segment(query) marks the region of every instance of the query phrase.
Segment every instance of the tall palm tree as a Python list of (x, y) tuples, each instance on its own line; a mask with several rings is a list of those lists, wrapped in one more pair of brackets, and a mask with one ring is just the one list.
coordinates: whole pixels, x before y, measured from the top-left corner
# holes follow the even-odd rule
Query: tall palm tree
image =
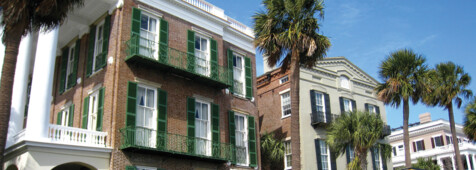
[(435, 70), (430, 71), (431, 80), (429, 81), (432, 92), (426, 94), (423, 101), (430, 106), (434, 106), (438, 105), (448, 110), (451, 131), (453, 140), (453, 144), (455, 152), (455, 156), (458, 169), (463, 169), (463, 165), (460, 154), (458, 142), (457, 141), (453, 109), (453, 99), (458, 109), (462, 103), (462, 97), (469, 99), (472, 95), (472, 91), (465, 88), (470, 84), (471, 78), (468, 74), (464, 72), (463, 68), (451, 62), (437, 64)]
[[(1, 0), (0, 5), (3, 19), (1, 24), (4, 28), (2, 41), (5, 45), (5, 50), (4, 61), (1, 75), (0, 90), (0, 157), (0, 162), (3, 162), (3, 155), (5, 147), (8, 126), (9, 122), (11, 102), (13, 81), (14, 77), (18, 52), (20, 42), (22, 37), (31, 32), (40, 30), (45, 31), (50, 30), (60, 25), (66, 17), (68, 12), (75, 8), (83, 5), (83, 0)], [(3, 164), (0, 164), (0, 169), (2, 169)]]
[(281, 63), (281, 72), (283, 73), (290, 68), (291, 98), (291, 129), (292, 146), (293, 160), (292, 167), (296, 169), (300, 169), (300, 162), (294, 160), (300, 160), (299, 125), (299, 69), (301, 66), (310, 68), (314, 66), (318, 60), (322, 59), (326, 54), (326, 52), (330, 46), (330, 42), (328, 38), (318, 33), (319, 29), (318, 21), (323, 18), (323, 2), (318, 0), (262, 0), (265, 10), (258, 12), (253, 16), (254, 20), (254, 31), (256, 35), (254, 43), (260, 52), (267, 57), (267, 63), (271, 68)]
[(463, 130), (464, 132), (470, 140), (476, 141), (476, 99), (475, 97), (471, 103), (467, 105), (465, 112), (466, 112), (466, 116)]
[(403, 133), (405, 157), (405, 167), (410, 168), (411, 164), (409, 137), (408, 127), (409, 119), (409, 104), (410, 100), (415, 104), (421, 99), (422, 91), (427, 90), (423, 80), (427, 71), (427, 67), (425, 63), (425, 59), (422, 55), (414, 53), (411, 49), (403, 49), (391, 53), (381, 64), (379, 74), (383, 80), (383, 83), (377, 84), (376, 91), (379, 99), (385, 103), (398, 108), (403, 100)]
[(352, 146), (354, 150), (355, 159), (348, 165), (348, 169), (358, 169), (367, 170), (367, 153), (373, 148), (380, 149), (384, 158), (389, 158), (391, 153), (391, 145), (384, 143), (380, 143), (379, 140), (381, 139), (384, 123), (378, 115), (366, 112), (355, 111), (343, 114), (332, 123), (330, 125), (327, 129), (327, 137), (326, 142), (337, 156), (344, 154), (348, 146)]
[(262, 135), (260, 140), (261, 142), (260, 147), (261, 145), (261, 155), (262, 165), (263, 169), (267, 170), (274, 169), (283, 169), (283, 161), (285, 150), (285, 149), (284, 145), (282, 141), (276, 138), (274, 133), (266, 133)]

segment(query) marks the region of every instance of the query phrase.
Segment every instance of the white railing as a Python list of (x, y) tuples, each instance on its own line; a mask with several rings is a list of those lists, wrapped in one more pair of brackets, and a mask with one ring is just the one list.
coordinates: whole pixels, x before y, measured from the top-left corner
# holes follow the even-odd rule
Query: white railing
[(104, 132), (92, 131), (78, 128), (68, 127), (57, 125), (50, 124), (48, 128), (48, 138), (53, 142), (67, 144), (80, 145), (89, 146), (104, 147), (106, 146), (107, 132)]
[(227, 21), (231, 27), (251, 37), (254, 37), (254, 30), (241, 23), (225, 15), (224, 10), (215, 6), (214, 5), (209, 3), (204, 0), (181, 0), (200, 9), (218, 17), (222, 19)]
[[(411, 156), (412, 160), (416, 160), (416, 158), (424, 157), (430, 157), (438, 155), (442, 155), (452, 153), (450, 154), (454, 153), (454, 149), (453, 144), (448, 144), (450, 145), (446, 145), (437, 147), (430, 149), (425, 150), (416, 152), (413, 152), (413, 150), (411, 150)], [(471, 143), (463, 142), (464, 143), (459, 143), (459, 147), (460, 151), (469, 150), (476, 150), (476, 145), (475, 145)], [(402, 155), (394, 156), (392, 154), (392, 161), (394, 164), (397, 163), (404, 162), (406, 156)]]
[(213, 5), (203, 0), (181, 0), (188, 3), (211, 14), (223, 19), (226, 20), (225, 13), (224, 15), (224, 10)]

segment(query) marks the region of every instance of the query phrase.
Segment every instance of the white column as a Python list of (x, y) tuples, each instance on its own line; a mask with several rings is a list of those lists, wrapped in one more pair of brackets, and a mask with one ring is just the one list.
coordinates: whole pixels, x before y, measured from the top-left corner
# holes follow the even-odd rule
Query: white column
[(468, 170), (472, 170), (471, 165), (470, 167), (469, 154), (466, 154), (466, 162), (468, 169)]
[(471, 157), (473, 164), (473, 169), (476, 169), (476, 157), (475, 159), (476, 155), (474, 153)]
[(439, 169), (444, 169), (444, 165), (440, 157), (437, 157), (436, 159), (437, 161), (437, 165), (441, 168)]
[(454, 154), (452, 157), (451, 155), (451, 158), (453, 170), (456, 170), (456, 162)]
[(47, 136), (47, 131), (49, 123), (50, 113), (50, 109), (52, 98), (52, 88), (55, 62), (58, 39), (58, 26), (56, 28), (48, 32), (41, 32), (38, 38), (37, 49), (35, 57), (33, 72), (32, 84), (30, 97), (30, 101), (28, 115), (25, 138), (38, 141), (46, 140)]
[(38, 33), (30, 33), (22, 39), (19, 49), (19, 53), (17, 59), (17, 61), (14, 78), (14, 82), (12, 94), (12, 98), (11, 111), (8, 132), (7, 143), (6, 148), (16, 143), (15, 142), (14, 136), (23, 129), (23, 121), (24, 117), (25, 107), (27, 96), (27, 90), (28, 82), (30, 71), (30, 67), (32, 63), (32, 59), (36, 51), (36, 44)]

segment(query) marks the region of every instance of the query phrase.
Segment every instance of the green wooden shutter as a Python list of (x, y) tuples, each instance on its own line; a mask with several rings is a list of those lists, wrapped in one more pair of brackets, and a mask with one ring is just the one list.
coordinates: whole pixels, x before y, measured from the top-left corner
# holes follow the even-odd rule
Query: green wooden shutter
[(126, 165), (125, 170), (136, 170), (138, 169), (134, 166), (127, 166)]
[(99, 90), (98, 101), (98, 105), (97, 118), (96, 131), (102, 131), (103, 116), (104, 108), (104, 97), (105, 89), (104, 87)]
[(318, 170), (322, 170), (321, 152), (320, 149), (321, 149), (320, 146), (320, 141), (319, 139), (315, 139), (315, 145), (316, 157)]
[(234, 87), (234, 81), (233, 64), (233, 51), (230, 49), (228, 49), (227, 52), (228, 68), (229, 73), (228, 75), (228, 79), (230, 87), (229, 90), (232, 94), (233, 93)]
[(167, 92), (161, 89), (157, 89), (158, 93), (158, 99), (157, 108), (158, 112), (157, 121), (157, 148), (162, 150), (166, 148), (167, 140)]
[(159, 61), (163, 63), (168, 63), (168, 26), (168, 22), (165, 20), (161, 18), (160, 20), (160, 24), (159, 43)]
[(135, 127), (136, 123), (136, 112), (137, 88), (137, 83), (133, 82), (128, 82), (128, 86), (126, 108), (126, 127)]
[(66, 74), (68, 59), (68, 54), (69, 48), (67, 47), (63, 49), (62, 54), (61, 61), (60, 76), (59, 93), (62, 94), (65, 90), (65, 86), (67, 82), (65, 82), (66, 80)]
[(254, 117), (252, 116), (248, 116), (248, 125), (249, 143), (248, 141), (249, 147), (249, 151), (250, 167), (256, 167), (257, 165), (257, 158), (256, 139), (256, 131)]
[(213, 157), (218, 157), (221, 155), (220, 140), (219, 118), (219, 105), (212, 103), (211, 106), (211, 111), (212, 129), (211, 127), (212, 133), (212, 153)]
[(77, 76), (78, 78), (77, 72), (79, 59), (80, 51), (80, 47), (81, 41), (79, 38), (76, 42), (75, 46), (74, 63), (72, 73), (72, 75), (70, 79), (72, 82), (71, 81), (71, 86), (69, 87), (72, 87), (76, 85), (77, 81)]
[(132, 12), (131, 33), (131, 48), (132, 48), (130, 52), (133, 54), (139, 54), (139, 47), (140, 35), (141, 17), (141, 10), (137, 8), (132, 8)]
[(191, 72), (195, 73), (195, 53), (194, 55), (195, 47), (195, 34), (193, 31), (189, 30), (188, 29), (187, 36), (187, 69), (190, 73)]
[(85, 99), (84, 97), (83, 108), (82, 123), (82, 127), (83, 129), (87, 129), (88, 124), (88, 120), (89, 106), (89, 97), (88, 95)]
[(96, 71), (106, 66), (107, 55), (108, 53), (109, 41), (111, 20), (111, 16), (109, 15), (107, 15), (104, 22), (103, 33), (103, 45), (102, 52), (99, 57), (98, 55), (97, 62), (98, 63), (96, 66), (95, 71)]
[(252, 74), (251, 63), (251, 59), (247, 57), (245, 57), (245, 74), (246, 92), (246, 98), (251, 99), (253, 95), (252, 88)]
[(232, 147), (232, 158), (231, 162), (232, 164), (236, 164), (236, 155), (235, 150), (236, 152), (235, 144), (236, 146), (235, 127), (235, 122), (234, 117), (235, 119), (234, 113), (233, 111), (229, 111), (228, 116), (229, 134), (229, 140), (230, 144)]
[(57, 113), (57, 125), (61, 125), (62, 115), (62, 111), (61, 111)]
[(210, 39), (210, 65), (211, 69), (210, 74), (211, 75), (210, 77), (215, 80), (219, 80), (218, 66), (218, 62), (217, 45), (217, 41), (213, 39)]
[(73, 127), (74, 115), (74, 104), (72, 104), (69, 109), (69, 113), (68, 124), (69, 127)]
[(187, 97), (187, 131), (188, 141), (187, 139), (188, 151), (190, 153), (195, 153), (195, 98)]
[(95, 39), (96, 25), (95, 27), (94, 25), (90, 27), (90, 33), (88, 39), (89, 37), (88, 50), (87, 64), (86, 71), (86, 76), (90, 76), (92, 73), (93, 67), (92, 69), (94, 53), (95, 45)]

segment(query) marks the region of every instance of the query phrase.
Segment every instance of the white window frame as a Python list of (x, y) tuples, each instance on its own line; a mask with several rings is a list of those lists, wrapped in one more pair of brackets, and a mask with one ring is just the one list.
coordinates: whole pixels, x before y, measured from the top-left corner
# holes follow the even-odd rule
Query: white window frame
[[(445, 139), (450, 139), (448, 140), (450, 141), (447, 140), (447, 145), (452, 145), (453, 144), (453, 140), (452, 135), (445, 134)], [(446, 138), (447, 137), (449, 138)]]
[(441, 142), (442, 145), (441, 146), (437, 146), (436, 139), (438, 137), (444, 138), (443, 135), (434, 135), (433, 137), (432, 135), (432, 140), (433, 138), (435, 149), (436, 147), (440, 147), (444, 146), (443, 143), (444, 143), (444, 139), (441, 139), (442, 144)]
[[(96, 25), (96, 31), (95, 29), (96, 35), (95, 33), (94, 47), (94, 51), (92, 61), (92, 74), (96, 73), (97, 72), (102, 69), (95, 70), (96, 66), (96, 61), (98, 58), (99, 54), (101, 54), (103, 50), (103, 44), (104, 40), (103, 37), (104, 31), (105, 19), (104, 19)], [(100, 30), (101, 27), (102, 29), (102, 31), (98, 31)], [(102, 42), (98, 43), (98, 41), (99, 40)], [(99, 32), (101, 36), (97, 36), (99, 35)]]
[[(424, 147), (425, 149), (424, 144), (424, 140), (423, 139), (420, 139), (412, 141), (416, 143), (415, 144), (416, 149), (415, 147), (416, 152), (424, 151), (425, 150)], [(422, 147), (424, 148), (419, 149), (418, 146), (418, 142), (422, 142)]]
[[(200, 155), (205, 155), (210, 156), (211, 154), (211, 104), (210, 102), (198, 99), (196, 99), (195, 102), (195, 108), (197, 103), (206, 104), (207, 106), (207, 110), (208, 114), (207, 116), (208, 120), (206, 120), (207, 122), (207, 127), (206, 136), (205, 138), (197, 136), (197, 132), (195, 132), (195, 136), (197, 140), (195, 146), (196, 144), (196, 148), (200, 148), (199, 147), (199, 142), (202, 142), (198, 139), (201, 139), (205, 141), (205, 146), (206, 150), (204, 152), (206, 153), (200, 153), (199, 154), (200, 150), (196, 149), (195, 152)], [(202, 121), (204, 120), (197, 119), (195, 115), (195, 130), (197, 130), (197, 121)]]
[[(235, 126), (239, 126), (238, 125), (236, 121), (237, 121), (237, 117), (243, 117), (243, 131), (240, 132), (237, 127), (236, 129), (235, 127), (235, 136), (238, 136), (239, 133), (243, 133), (244, 134), (243, 138), (244, 137), (242, 142), (244, 143), (246, 159), (244, 163), (239, 163), (237, 159), (237, 165), (244, 166), (248, 166), (249, 164), (249, 157), (248, 140), (248, 122), (247, 117), (246, 115), (235, 112)], [(236, 140), (235, 143), (236, 146), (239, 146), (238, 143), (240, 141)]]
[[(148, 143), (149, 144), (147, 147), (155, 148), (157, 140), (156, 142), (157, 120), (157, 105), (158, 95), (157, 88), (149, 86), (142, 84), (138, 84), (138, 90), (139, 88), (143, 88), (146, 90), (145, 91), (144, 95), (147, 96), (147, 90), (152, 90), (154, 93), (154, 98), (153, 107), (142, 106), (136, 103), (136, 108), (138, 109), (142, 107), (146, 109), (151, 109), (153, 110), (152, 115), (152, 119), (150, 127), (146, 127), (145, 124), (147, 120), (144, 113), (143, 117), (144, 116), (142, 124), (144, 125), (139, 125), (138, 119), (139, 115), (139, 111), (136, 111), (136, 127), (140, 127), (141, 128), (145, 130), (143, 131), (150, 130), (151, 134), (144, 134), (149, 136)], [(136, 134), (136, 143), (138, 140), (138, 135)], [(144, 101), (144, 105), (146, 105), (147, 101)], [(136, 133), (137, 133), (138, 133), (138, 129), (136, 129)]]
[(319, 111), (319, 109), (317, 109), (318, 105), (319, 107), (319, 101), (318, 103), (319, 99), (318, 94), (321, 95), (320, 97), (322, 110), (324, 119), (322, 120), (327, 121), (326, 116), (328, 116), (324, 113), (326, 113), (325, 103), (326, 104), (325, 102), (324, 93), (315, 91), (315, 95), (316, 105), (312, 107), (316, 107), (316, 110)]
[(285, 76), (279, 79), (281, 80), (279, 81), (281, 85), (282, 84), (285, 83), (289, 81), (289, 78), (288, 75)]
[(99, 101), (99, 90), (97, 90), (95, 91), (89, 95), (89, 99), (88, 114), (88, 119), (87, 130), (96, 131), (97, 125), (97, 117)]
[(65, 83), (63, 84), (64, 88), (64, 89), (68, 89), (69, 75), (73, 73), (74, 61), (76, 48), (75, 47), (76, 43), (74, 43), (68, 47), (68, 51), (67, 62), (66, 72)]
[[(344, 111), (347, 112), (352, 112), (353, 110), (352, 100), (347, 98), (343, 98)], [(349, 110), (344, 109), (346, 108), (346, 100), (348, 102), (348, 106)]]
[[(404, 147), (403, 143), (397, 143), (399, 144), (391, 145), (396, 148), (396, 156), (398, 156), (404, 154)], [(401, 145), (401, 150), (400, 148)]]
[(373, 154), (375, 155), (374, 156), (376, 155), (377, 157), (376, 162), (377, 160), (379, 161), (374, 163), (378, 164), (377, 163), (379, 164), (377, 165), (379, 169), (377, 170), (383, 170), (383, 160), (381, 156), (381, 152), (380, 149), (376, 149), (374, 150), (378, 152)]
[[(211, 69), (210, 58), (210, 37), (208, 37), (199, 33), (196, 32), (195, 35), (195, 41), (197, 41), (197, 38), (203, 39), (207, 40), (207, 48), (203, 50), (200, 43), (200, 49), (197, 49), (196, 46), (196, 42), (194, 42), (195, 62), (195, 69), (197, 73), (205, 76), (209, 76), (210, 74)], [(206, 66), (206, 69), (204, 73), (203, 74), (196, 70), (200, 67), (205, 67), (200, 65), (200, 61), (197, 60), (206, 60), (201, 62), (204, 62)], [(198, 54), (202, 54), (205, 53), (205, 58), (202, 58), (198, 56)], [(200, 40), (199, 42), (201, 42)]]
[[(291, 160), (292, 159), (292, 149), (291, 140), (288, 140), (283, 142), (285, 148), (284, 155), (284, 164), (285, 170), (289, 170), (292, 169), (292, 161), (291, 161), (291, 165), (287, 165), (287, 157), (290, 156), (291, 156)], [(288, 153), (287, 151), (289, 150), (290, 152)], [(289, 149), (286, 148), (289, 147)]]
[(70, 112), (70, 108), (72, 104), (69, 104), (65, 105), (63, 109), (61, 111), (61, 124), (59, 125), (63, 126), (68, 127), (69, 121)]
[[(156, 34), (155, 35), (155, 39), (153, 40), (143, 37), (142, 37), (141, 33), (139, 33), (140, 35), (139, 34), (140, 39), (144, 39), (149, 40), (147, 41), (152, 41), (154, 46), (152, 47), (146, 47), (147, 49), (152, 48), (156, 50), (152, 52), (154, 59), (158, 60), (159, 46), (159, 42), (158, 44), (160, 33), (160, 21), (159, 17), (151, 13), (144, 11), (142, 11), (141, 14), (141, 23), (140, 32), (141, 32), (144, 31), (148, 33)], [(143, 29), (142, 26), (142, 18), (143, 16), (147, 16), (148, 18), (147, 23), (148, 21), (148, 26), (147, 30)], [(156, 21), (156, 22), (155, 29), (156, 27), (155, 33), (151, 31), (149, 31), (150, 27), (150, 19), (155, 19)], [(139, 52), (140, 54), (140, 50), (139, 48)], [(139, 41), (140, 42), (142, 40), (139, 40)]]
[(292, 110), (291, 105), (291, 96), (290, 89), (285, 89), (287, 90), (284, 90), (279, 93), (280, 95), (281, 102), (281, 106), (282, 118), (286, 118), (291, 116), (292, 115), (292, 111), (290, 114), (286, 115), (285, 116), (285, 111), (287, 111), (287, 109), (285, 110), (283, 109), (285, 105), (284, 100), (284, 95), (289, 95), (289, 108), (290, 112)]
[(368, 109), (369, 113), (373, 113), (377, 114), (376, 107), (378, 106), (371, 104), (367, 104), (367, 111)]
[(347, 76), (343, 75), (342, 75), (339, 77), (340, 81), (340, 87), (345, 89), (349, 89), (350, 91), (350, 80)]
[[(320, 153), (321, 158), (321, 162), (319, 163), (323, 164), (322, 160), (322, 156), (327, 156), (327, 170), (331, 170), (332, 169), (331, 164), (330, 152), (329, 147), (325, 142), (324, 140), (319, 140), (320, 143), (319, 144), (321, 155)], [(321, 146), (323, 143), (326, 147), (326, 153), (324, 153)], [(324, 167), (321, 169), (326, 170)]]
[[(242, 94), (239, 94), (235, 92), (234, 94), (238, 96), (244, 97), (245, 93), (246, 95), (245, 78), (245, 59), (244, 55), (241, 54), (233, 51), (233, 67), (234, 81), (236, 81), (240, 82), (242, 86), (241, 88), (242, 90)], [(235, 62), (238, 61), (234, 58), (241, 58), (241, 68), (235, 66)], [(239, 71), (241, 72), (241, 76), (237, 79), (238, 76), (235, 76), (235, 72), (237, 71)], [(233, 87), (236, 88), (236, 87), (235, 83)]]

